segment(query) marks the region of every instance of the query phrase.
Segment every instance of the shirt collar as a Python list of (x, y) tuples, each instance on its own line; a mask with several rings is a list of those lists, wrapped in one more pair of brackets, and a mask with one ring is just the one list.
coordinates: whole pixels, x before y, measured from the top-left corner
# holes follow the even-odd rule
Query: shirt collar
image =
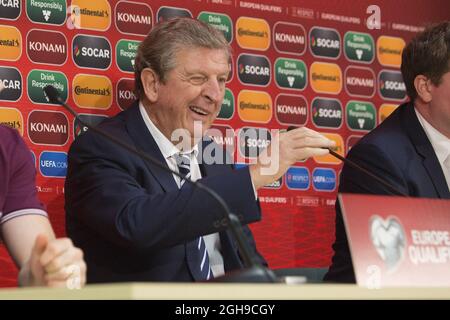
[(449, 157), (450, 153), (450, 139), (445, 136), (436, 129), (420, 114), (416, 108), (415, 109), (416, 115), (426, 134), (435, 152), (438, 159), (441, 164)]
[[(146, 111), (141, 101), (139, 101), (139, 109), (142, 117), (151, 135), (152, 135), (165, 159), (172, 157), (180, 152), (180, 150), (160, 131), (151, 120)], [(197, 158), (198, 152), (198, 143), (192, 149), (182, 153), (193, 153)]]

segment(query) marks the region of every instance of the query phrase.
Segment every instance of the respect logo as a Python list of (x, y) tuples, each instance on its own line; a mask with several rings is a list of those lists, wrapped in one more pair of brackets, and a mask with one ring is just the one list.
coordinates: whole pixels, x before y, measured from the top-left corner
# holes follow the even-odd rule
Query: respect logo
[(6, 125), (15, 129), (23, 136), (23, 124), (24, 126), (23, 118), (21, 113), (17, 108), (0, 107), (0, 124)]
[(250, 49), (264, 51), (268, 49), (270, 45), (271, 38), (270, 33), (270, 29), (269, 25), (266, 20), (247, 17), (240, 17), (236, 23), (236, 39), (240, 47), (246, 49)]
[(70, 8), (70, 18), (72, 25), (79, 29), (86, 29), (91, 30), (104, 31), (108, 30), (111, 24), (111, 8), (109, 2), (105, 0), (72, 0)]
[(302, 60), (282, 58), (278, 58), (275, 63), (276, 83), (280, 88), (303, 90), (307, 84), (307, 69), (305, 64)]
[(271, 79), (271, 72), (270, 63), (266, 56), (258, 55), (240, 54), (237, 61), (238, 72), (238, 76), (240, 81), (245, 84), (251, 84), (259, 86), (267, 86)]
[(152, 28), (152, 18), (153, 14), (150, 6), (144, 3), (141, 3), (129, 1), (120, 1), (116, 4), (115, 11), (115, 23), (118, 30), (122, 33), (126, 34), (146, 36)]
[(271, 120), (272, 116), (272, 101), (270, 96), (268, 93), (260, 91), (242, 90), (238, 96), (238, 113), (240, 118), (244, 121), (248, 122), (267, 123)]
[(314, 62), (310, 68), (310, 76), (311, 86), (315, 92), (333, 94), (339, 94), (342, 89), (342, 75), (340, 67), (336, 64), (318, 62)]
[(20, 32), (17, 28), (10, 26), (4, 25), (0, 25), (0, 60), (13, 61), (17, 61), (21, 57), (22, 51), (22, 37)]
[(306, 47), (306, 33), (305, 29), (302, 25), (298, 24), (291, 23), (285, 22), (276, 22), (273, 28), (273, 40), (275, 49), (279, 52), (284, 53), (300, 55), (304, 54)]
[(98, 109), (105, 110), (109, 109), (112, 103), (113, 92), (112, 91), (112, 84), (109, 78), (102, 76), (83, 74), (78, 74), (74, 77), (72, 87), (74, 100), (77, 106), (81, 108)]
[(310, 31), (309, 37), (310, 41), (310, 49), (313, 56), (327, 58), (336, 59), (340, 56), (341, 48), (341, 41), (340, 36), (337, 30), (329, 28), (313, 27)]
[(285, 175), (286, 187), (287, 185), (288, 189), (295, 190), (308, 190), (310, 186), (310, 174), (308, 168), (304, 167), (291, 166), (287, 171)]
[(397, 67), (398, 69), (401, 65), (401, 60), (403, 48), (405, 47), (405, 42), (402, 38), (386, 36), (380, 36), (377, 41), (377, 57), (380, 64), (384, 66)]

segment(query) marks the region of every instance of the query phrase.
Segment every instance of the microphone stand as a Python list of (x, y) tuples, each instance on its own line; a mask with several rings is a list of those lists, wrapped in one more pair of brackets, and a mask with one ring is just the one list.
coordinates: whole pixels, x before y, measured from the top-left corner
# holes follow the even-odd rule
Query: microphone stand
[(134, 148), (129, 145), (82, 120), (77, 113), (67, 104), (62, 100), (57, 90), (52, 86), (48, 84), (43, 90), (51, 102), (61, 105), (75, 117), (80, 123), (96, 133), (120, 146), (130, 152), (146, 160), (155, 166), (171, 173), (183, 179), (195, 187), (202, 190), (216, 200), (223, 212), (232, 233), (236, 241), (244, 263), (245, 269), (232, 272), (221, 277), (215, 278), (209, 281), (224, 282), (239, 282), (262, 283), (269, 283), (278, 282), (277, 278), (272, 271), (258, 263), (248, 243), (239, 220), (236, 215), (231, 212), (228, 206), (225, 202), (216, 192), (197, 181), (192, 181), (184, 175), (170, 169), (165, 165), (143, 152)]

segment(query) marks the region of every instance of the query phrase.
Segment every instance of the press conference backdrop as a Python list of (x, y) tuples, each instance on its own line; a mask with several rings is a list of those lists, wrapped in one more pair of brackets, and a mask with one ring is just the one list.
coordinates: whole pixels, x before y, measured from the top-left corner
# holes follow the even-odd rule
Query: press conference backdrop
[[(214, 127), (218, 129), (214, 134), (216, 141), (233, 151), (238, 162), (245, 163), (270, 141), (269, 129), (305, 125), (323, 133), (337, 143), (339, 153), (343, 155), (365, 134), (372, 129), (407, 98), (399, 69), (402, 49), (409, 39), (427, 23), (450, 19), (450, 3), (446, 0), (399, 0), (395, 1), (343, 0), (313, 1), (235, 0), (150, 1), (62, 0), (0, 0), (0, 78), (5, 88), (0, 94), (0, 121), (17, 129), (30, 147), (36, 166), (39, 197), (47, 206), (51, 221), (58, 235), (64, 235), (64, 182), (67, 166), (67, 152), (71, 143), (83, 130), (65, 110), (48, 102), (41, 89), (49, 83), (61, 92), (62, 97), (80, 113), (85, 121), (96, 123), (127, 108), (133, 100), (133, 60), (139, 43), (157, 21), (177, 16), (193, 17), (211, 24), (222, 31), (234, 50), (232, 69), (220, 115)], [(327, 155), (297, 163), (278, 181), (258, 192), (263, 210), (263, 221), (252, 226), (260, 249), (273, 268), (302, 267), (326, 267), (330, 263), (334, 233), (334, 207), (341, 162)], [(3, 246), (0, 253), (0, 286), (15, 286), (17, 272)]]

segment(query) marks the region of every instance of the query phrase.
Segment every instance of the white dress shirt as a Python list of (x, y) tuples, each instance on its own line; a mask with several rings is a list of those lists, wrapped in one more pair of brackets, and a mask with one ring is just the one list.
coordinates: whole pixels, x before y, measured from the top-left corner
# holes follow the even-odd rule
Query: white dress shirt
[(442, 169), (444, 173), (448, 188), (450, 189), (450, 139), (445, 136), (437, 130), (428, 122), (425, 119), (415, 108), (415, 111), (419, 121), (423, 128), (434, 150)]

